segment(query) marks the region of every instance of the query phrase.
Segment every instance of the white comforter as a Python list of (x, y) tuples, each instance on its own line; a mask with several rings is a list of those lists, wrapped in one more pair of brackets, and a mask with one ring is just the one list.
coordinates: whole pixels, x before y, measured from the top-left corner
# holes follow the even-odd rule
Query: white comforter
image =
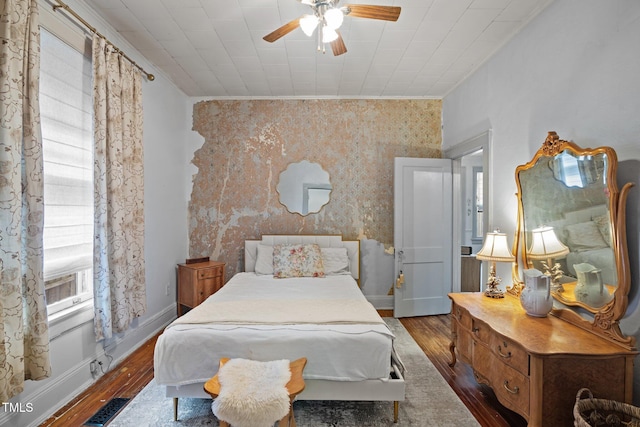
[[(158, 339), (154, 356), (155, 378), (159, 384), (176, 386), (206, 381), (215, 374), (221, 357), (239, 357), (258, 360), (296, 359), (303, 356), (308, 358), (304, 378), (350, 381), (388, 377), (393, 335), (374, 309), (367, 301), (351, 276), (332, 276), (325, 278), (274, 279), (270, 276), (262, 276), (251, 273), (238, 273), (219, 291), (202, 304), (172, 323)], [(209, 314), (213, 310), (229, 310), (231, 318), (220, 313)], [(271, 312), (265, 323), (256, 322), (267, 312)], [(348, 311), (342, 319), (338, 315), (340, 310)]]

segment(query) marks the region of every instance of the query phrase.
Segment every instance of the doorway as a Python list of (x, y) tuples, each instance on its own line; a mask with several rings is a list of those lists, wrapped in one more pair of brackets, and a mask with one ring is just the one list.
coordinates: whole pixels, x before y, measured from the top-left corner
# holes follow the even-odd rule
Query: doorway
[[(453, 270), (452, 274), (453, 284), (453, 292), (463, 292), (463, 283), (467, 284), (464, 290), (472, 290), (467, 287), (471, 280), (475, 280), (478, 263), (473, 256), (481, 248), (484, 235), (488, 230), (491, 223), (491, 169), (490, 165), (491, 129), (461, 142), (444, 152), (444, 157), (452, 160), (453, 180), (453, 218), (454, 222), (453, 233)], [(486, 281), (488, 273), (480, 268), (480, 291)], [(468, 273), (474, 278), (463, 277), (462, 262), (472, 270)], [(463, 247), (470, 248), (470, 255), (463, 255), (464, 251)]]

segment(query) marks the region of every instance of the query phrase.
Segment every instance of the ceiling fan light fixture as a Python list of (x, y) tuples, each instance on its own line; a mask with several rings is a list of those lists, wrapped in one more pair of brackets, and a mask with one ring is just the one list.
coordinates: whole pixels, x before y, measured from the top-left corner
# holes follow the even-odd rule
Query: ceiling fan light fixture
[(338, 29), (342, 24), (344, 19), (344, 15), (341, 9), (333, 8), (327, 10), (324, 14), (324, 18), (326, 25), (330, 28), (334, 30)]
[(335, 29), (332, 28), (326, 25), (322, 28), (322, 42), (325, 43), (330, 43), (337, 39), (338, 38), (338, 34)]
[(319, 18), (315, 15), (305, 14), (299, 21), (301, 29), (306, 35), (310, 37), (313, 33), (319, 22)]
[(325, 52), (325, 44), (329, 43), (334, 56), (340, 56), (348, 51), (341, 34), (337, 32), (341, 26), (346, 15), (353, 17), (397, 22), (402, 8), (398, 6), (392, 6), (357, 4), (350, 4), (343, 7), (337, 7), (341, 0), (296, 0), (301, 4), (309, 6), (313, 13), (303, 15), (299, 18), (290, 21), (263, 37), (266, 42), (272, 43), (300, 27), (306, 36), (311, 37), (317, 28), (317, 41), (318, 51)]

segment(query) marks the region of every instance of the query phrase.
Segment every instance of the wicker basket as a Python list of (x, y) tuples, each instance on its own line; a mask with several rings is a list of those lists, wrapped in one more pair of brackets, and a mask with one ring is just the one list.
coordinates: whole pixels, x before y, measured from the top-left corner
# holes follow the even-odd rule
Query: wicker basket
[[(583, 388), (578, 391), (573, 411), (574, 417), (574, 427), (607, 427), (611, 426), (620, 427), (640, 427), (640, 409), (631, 405), (611, 400), (601, 399), (594, 399), (590, 389)], [(584, 393), (588, 393), (588, 398), (581, 398)]]

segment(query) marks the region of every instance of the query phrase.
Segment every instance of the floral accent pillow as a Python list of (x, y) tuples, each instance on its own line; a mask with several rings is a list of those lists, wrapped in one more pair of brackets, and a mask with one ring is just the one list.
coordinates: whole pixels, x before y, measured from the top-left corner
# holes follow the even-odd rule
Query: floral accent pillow
[(280, 244), (273, 247), (273, 276), (276, 278), (301, 277), (325, 277), (324, 269), (320, 247), (316, 244)]

